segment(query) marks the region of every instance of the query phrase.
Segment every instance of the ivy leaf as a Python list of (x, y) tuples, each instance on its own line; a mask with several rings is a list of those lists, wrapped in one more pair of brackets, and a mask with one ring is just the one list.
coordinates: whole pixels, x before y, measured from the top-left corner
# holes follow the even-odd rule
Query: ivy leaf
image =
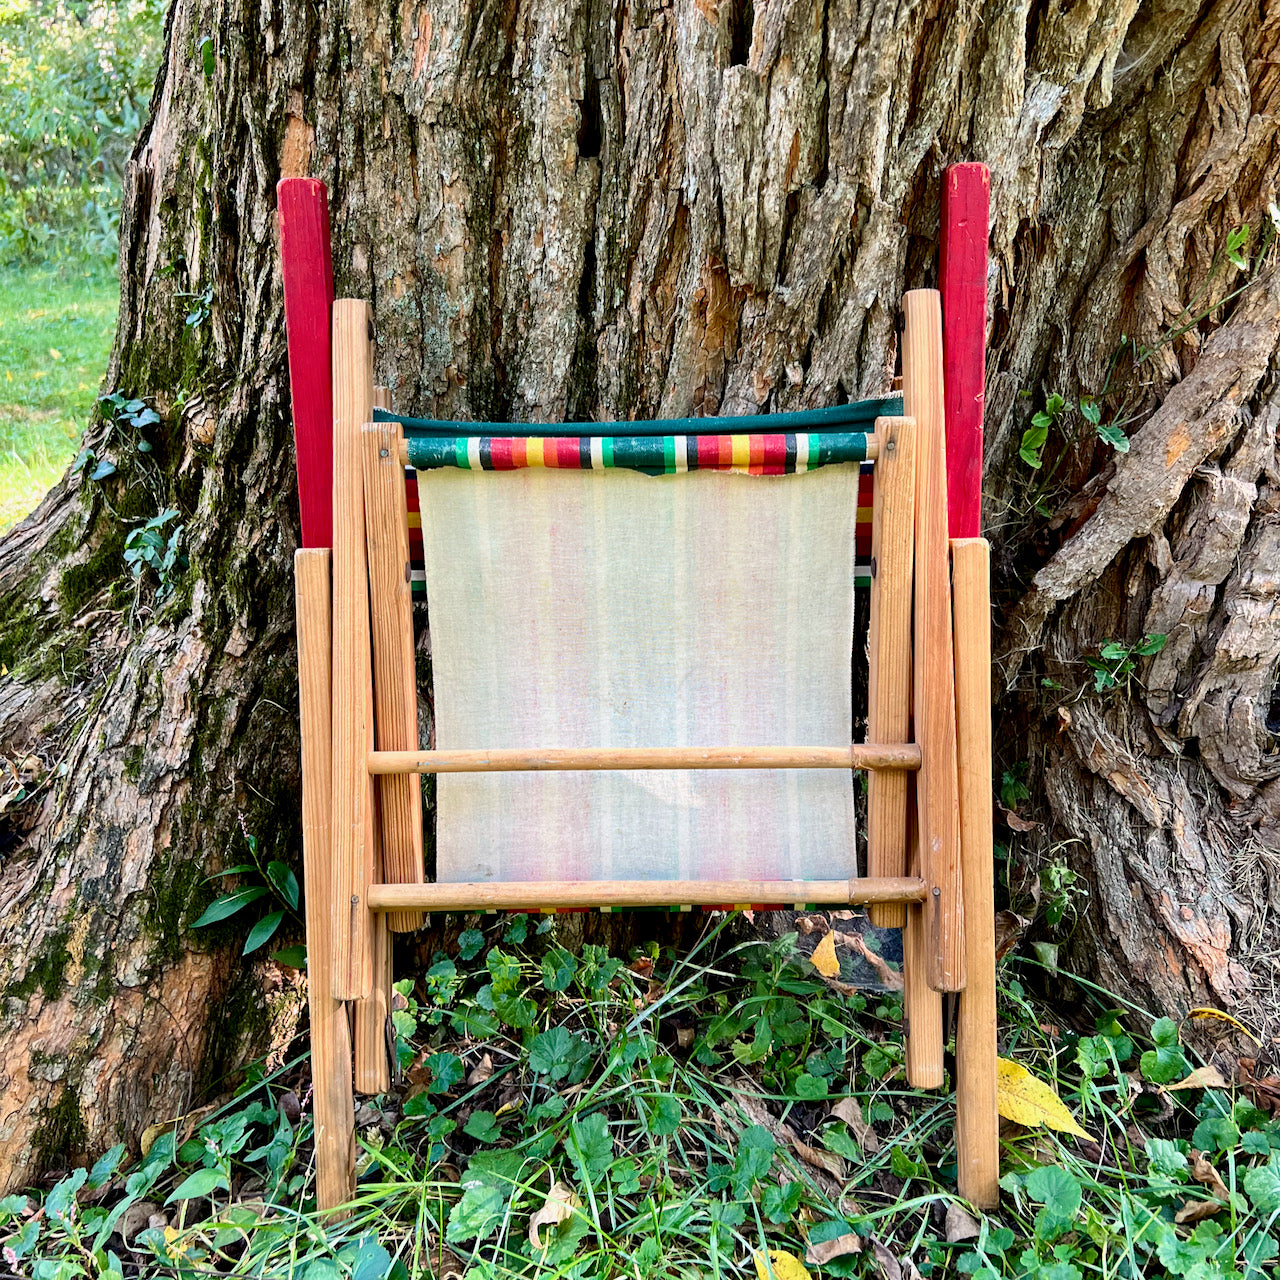
[(1171, 1139), (1153, 1138), (1146, 1141), (1145, 1148), (1149, 1163), (1149, 1173), (1184, 1182), (1188, 1167), (1188, 1158)]
[(1130, 441), (1123, 429), (1115, 423), (1102, 424), (1098, 423), (1095, 428), (1098, 436), (1101, 440), (1110, 445), (1119, 453), (1128, 453), (1130, 448)]
[(1201, 1120), (1194, 1131), (1192, 1141), (1195, 1146), (1206, 1153), (1224, 1152), (1233, 1150), (1240, 1140), (1240, 1130), (1231, 1117), (1220, 1115)]
[(544, 957), (542, 963), (543, 984), (546, 990), (556, 993), (565, 991), (571, 983), (577, 971), (577, 961), (573, 955), (561, 947), (554, 947)]
[(452, 1245), (475, 1239), (482, 1240), (492, 1233), (502, 1219), (506, 1204), (506, 1198), (503, 1192), (495, 1187), (481, 1185), (468, 1188), (450, 1212), (445, 1238)]
[(216, 63), (212, 37), (204, 36), (199, 43), (198, 48), (201, 55), (203, 72), (206, 78), (212, 78), (216, 69)]
[(761, 1206), (765, 1214), (772, 1223), (779, 1224), (789, 1221), (799, 1207), (802, 1198), (803, 1186), (799, 1181), (793, 1181), (782, 1185), (770, 1184), (765, 1187), (761, 1201)]
[(805, 1100), (814, 1100), (825, 1098), (828, 1093), (828, 1085), (825, 1079), (806, 1072), (798, 1076), (795, 1083), (795, 1093), (798, 1098)]
[(484, 937), (481, 931), (474, 929), (463, 930), (459, 936), (458, 941), (460, 958), (466, 961), (470, 961), (478, 955), (484, 944)]
[(529, 1064), (534, 1073), (548, 1076), (551, 1081), (557, 1081), (567, 1076), (591, 1052), (585, 1042), (562, 1026), (555, 1026), (535, 1037), (530, 1049)]
[(90, 479), (96, 481), (101, 481), (116, 473), (117, 467), (108, 459), (104, 458), (99, 460), (90, 475)]
[(1043, 416), (1038, 414), (1033, 420), (1033, 424), (1024, 431), (1020, 442), (1019, 455), (1025, 464), (1033, 469), (1040, 469), (1042, 465), (1042, 451), (1048, 439), (1048, 424), (1038, 425), (1036, 420)]
[(1043, 1239), (1054, 1239), (1071, 1226), (1082, 1204), (1082, 1189), (1078, 1179), (1060, 1166), (1048, 1165), (1035, 1168), (1026, 1178), (1024, 1185), (1031, 1200), (1044, 1206), (1037, 1218), (1035, 1228), (1036, 1235)]
[(642, 1110), (647, 1131), (650, 1135), (660, 1137), (670, 1136), (676, 1133), (680, 1126), (683, 1115), (682, 1104), (678, 1098), (670, 1095), (660, 1095), (646, 1100), (647, 1114)]
[(248, 955), (265, 945), (276, 932), (284, 916), (284, 911), (277, 911), (268, 914), (255, 923), (246, 939), (242, 954)]
[(571, 1124), (565, 1140), (565, 1147), (574, 1163), (583, 1182), (594, 1185), (609, 1167), (613, 1157), (613, 1142), (605, 1115), (599, 1111)]
[(215, 923), (230, 917), (251, 903), (266, 895), (268, 891), (264, 886), (255, 886), (221, 896), (214, 900), (191, 927), (196, 928)]
[(732, 1182), (734, 1194), (737, 1199), (746, 1199), (755, 1183), (766, 1177), (771, 1167), (776, 1148), (774, 1140), (768, 1130), (759, 1125), (750, 1125), (742, 1131), (735, 1159)]
[(464, 1127), (464, 1132), (477, 1141), (487, 1143), (495, 1142), (501, 1135), (501, 1129), (496, 1120), (494, 1113), (486, 1110), (477, 1110), (471, 1114)]
[[(1167, 1083), (1179, 1079), (1186, 1074), (1188, 1065), (1180, 1047), (1177, 1024), (1168, 1018), (1160, 1018), (1152, 1025), (1152, 1035), (1156, 1048), (1143, 1053), (1140, 1060), (1141, 1076), (1153, 1083)], [(1161, 648), (1165, 636), (1159, 636)], [(1159, 652), (1158, 647), (1150, 652)], [(1107, 656), (1104, 645), (1103, 656)], [(1155, 636), (1148, 639), (1154, 642)]]
[(164, 1203), (168, 1204), (180, 1200), (186, 1200), (206, 1197), (216, 1190), (228, 1190), (227, 1177), (220, 1168), (204, 1168), (196, 1171), (183, 1180)]
[(464, 1067), (460, 1058), (452, 1053), (444, 1052), (428, 1055), (425, 1059), (423, 1065), (431, 1074), (431, 1079), (426, 1092), (433, 1094), (449, 1092), (464, 1076)]

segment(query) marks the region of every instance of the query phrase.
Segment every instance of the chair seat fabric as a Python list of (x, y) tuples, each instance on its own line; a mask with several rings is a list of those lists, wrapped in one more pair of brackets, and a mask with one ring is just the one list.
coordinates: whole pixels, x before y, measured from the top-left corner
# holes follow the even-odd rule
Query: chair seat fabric
[[(753, 476), (698, 470), (656, 481), (640, 473), (530, 469), (482, 473), (446, 467), (418, 475), (425, 553), (437, 747), (846, 745), (852, 740), (851, 661), (859, 466), (845, 463), (801, 475)], [(854, 875), (855, 831), (851, 774), (833, 769), (442, 775), (437, 779), (437, 879), (442, 880), (837, 878)]]

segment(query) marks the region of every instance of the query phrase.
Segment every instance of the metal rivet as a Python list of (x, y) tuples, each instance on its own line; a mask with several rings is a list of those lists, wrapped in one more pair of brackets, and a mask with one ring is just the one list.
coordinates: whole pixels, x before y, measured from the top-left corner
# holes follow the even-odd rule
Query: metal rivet
[(940, 897), (940, 892), (941, 892), (939, 887), (934, 887), (932, 890), (932, 894), (935, 899)]
[(380, 449), (379, 456), (384, 459), (389, 457), (389, 450), (384, 448)]
[(360, 901), (359, 895), (354, 893), (351, 897), (350, 902), (352, 906), (358, 906)]
[(896, 451), (896, 438), (890, 438), (885, 445), (886, 452), (892, 452)]

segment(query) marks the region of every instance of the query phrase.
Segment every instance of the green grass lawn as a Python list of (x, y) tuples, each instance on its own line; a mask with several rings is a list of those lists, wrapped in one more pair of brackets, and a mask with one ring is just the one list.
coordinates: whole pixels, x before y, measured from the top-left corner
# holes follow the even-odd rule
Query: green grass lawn
[(32, 268), (0, 271), (0, 533), (34, 508), (74, 458), (107, 363), (117, 314), (118, 286), (112, 274), (100, 271), (87, 274)]

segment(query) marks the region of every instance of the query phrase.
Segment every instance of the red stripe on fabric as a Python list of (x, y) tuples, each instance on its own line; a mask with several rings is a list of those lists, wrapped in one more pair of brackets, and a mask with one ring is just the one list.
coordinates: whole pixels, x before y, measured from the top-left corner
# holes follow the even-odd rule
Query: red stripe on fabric
[(411, 470), (406, 472), (406, 489), (407, 511), (411, 513), (420, 513), (419, 495), (416, 476), (416, 472)]
[(513, 441), (509, 438), (503, 438), (494, 438), (491, 443), (490, 456), (492, 470), (514, 470), (513, 451)]
[(763, 451), (761, 473), (769, 475), (785, 474), (786, 466), (786, 435), (768, 435), (763, 437)]
[(574, 437), (556, 438), (554, 451), (555, 467), (566, 469), (581, 469), (580, 446), (580, 438)]

